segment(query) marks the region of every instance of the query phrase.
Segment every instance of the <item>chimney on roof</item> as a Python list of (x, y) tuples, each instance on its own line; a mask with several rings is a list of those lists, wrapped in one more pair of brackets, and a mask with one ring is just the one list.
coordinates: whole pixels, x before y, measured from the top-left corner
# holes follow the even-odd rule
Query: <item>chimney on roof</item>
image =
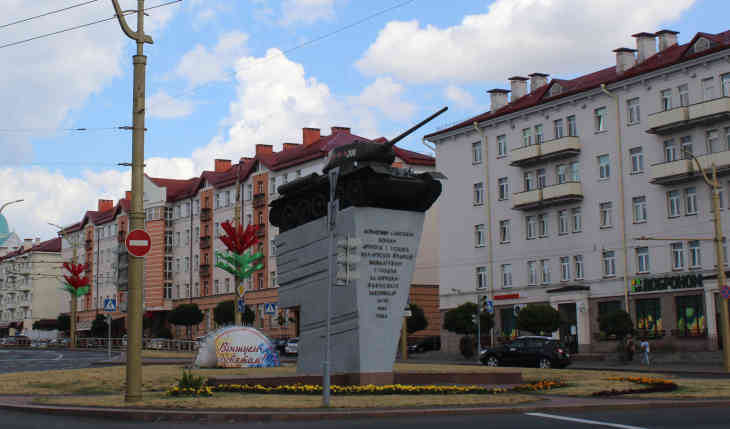
[(351, 130), (350, 127), (346, 127), (334, 126), (332, 127), (331, 128), (331, 134), (333, 135), (339, 132), (350, 134)]
[(530, 79), (530, 92), (533, 92), (548, 83), (549, 74), (539, 73), (533, 73), (529, 75)]
[(113, 200), (111, 200), (99, 199), (98, 202), (97, 211), (100, 212), (106, 211), (112, 209), (114, 204)]
[(36, 245), (40, 244), (40, 237), (36, 237), (35, 239), (35, 243)]
[(490, 96), (490, 109), (492, 112), (496, 111), (507, 104), (508, 100), (508, 96), (509, 90), (501, 89), (497, 89), (499, 88), (487, 91)]
[(652, 33), (642, 32), (641, 33), (637, 33), (631, 36), (636, 38), (636, 42), (638, 54), (636, 60), (637, 64), (644, 62), (648, 58), (656, 53), (656, 35)]
[(299, 146), (299, 144), (293, 143), (283, 143), (283, 150), (286, 151), (292, 149), (293, 149)]
[(256, 144), (256, 156), (263, 155), (268, 155), (273, 154), (273, 146), (271, 145), (260, 144)]
[(636, 50), (628, 48), (618, 48), (613, 51), (616, 55), (616, 74), (620, 75), (635, 65), (635, 54)]
[(303, 145), (308, 146), (317, 141), (321, 138), (320, 129), (316, 128), (302, 128), (303, 138)]
[(658, 41), (659, 48), (658, 46), (659, 53), (670, 47), (674, 45), (678, 44), (678, 40), (677, 35), (680, 32), (664, 29), (654, 33), (658, 37), (659, 43)]
[(125, 191), (125, 200), (130, 201), (131, 201), (131, 191)]
[(31, 238), (25, 238), (23, 244), (23, 250), (27, 250), (31, 248), (33, 245), (33, 239)]
[(514, 76), (507, 79), (510, 81), (511, 97), (511, 101), (517, 100), (527, 94), (527, 84), (528, 78), (519, 76)]
[(226, 171), (231, 168), (232, 163), (231, 160), (223, 159), (215, 159), (214, 162), (214, 171), (217, 172), (222, 172)]

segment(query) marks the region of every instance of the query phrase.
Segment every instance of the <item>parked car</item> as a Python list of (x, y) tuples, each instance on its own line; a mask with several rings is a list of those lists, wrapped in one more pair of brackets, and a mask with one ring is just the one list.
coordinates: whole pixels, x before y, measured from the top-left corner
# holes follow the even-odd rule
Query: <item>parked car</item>
[(272, 345), (275, 349), (277, 351), (281, 354), (285, 354), (285, 349), (288, 342), (288, 340), (283, 338), (278, 338), (280, 339), (271, 339)]
[(292, 338), (287, 341), (284, 351), (285, 355), (297, 355), (298, 353), (298, 338)]
[(523, 337), (519, 337), (511, 342), (502, 344), (495, 347), (484, 349), (481, 354), (480, 359), (482, 363), (488, 366), (536, 366), (540, 368), (562, 368), (571, 364), (571, 357), (567, 350), (561, 345), (559, 341), (553, 338), (541, 336), (527, 336)]
[(408, 353), (418, 353), (435, 350), (440, 350), (441, 347), (440, 338), (439, 336), (431, 336), (423, 339), (414, 344), (408, 345)]

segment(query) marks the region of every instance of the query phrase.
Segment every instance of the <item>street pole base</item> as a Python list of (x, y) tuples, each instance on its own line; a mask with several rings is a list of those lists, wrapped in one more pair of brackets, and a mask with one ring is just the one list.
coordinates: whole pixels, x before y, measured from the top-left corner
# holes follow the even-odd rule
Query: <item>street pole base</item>
[(134, 395), (128, 394), (126, 395), (125, 396), (125, 402), (139, 402), (143, 400), (143, 398), (141, 394), (139, 395)]

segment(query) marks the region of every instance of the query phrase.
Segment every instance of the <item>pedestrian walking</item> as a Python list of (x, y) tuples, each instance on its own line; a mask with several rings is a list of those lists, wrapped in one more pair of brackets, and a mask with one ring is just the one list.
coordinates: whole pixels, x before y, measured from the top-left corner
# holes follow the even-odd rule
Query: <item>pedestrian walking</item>
[(626, 344), (626, 353), (627, 361), (632, 361), (635, 350), (635, 344), (633, 339), (630, 333), (627, 337)]
[(646, 338), (642, 338), (642, 340), (640, 344), (640, 349), (642, 353), (642, 359), (641, 363), (644, 364), (644, 363), (648, 366), (650, 366), (650, 359), (649, 355), (650, 351), (650, 345)]

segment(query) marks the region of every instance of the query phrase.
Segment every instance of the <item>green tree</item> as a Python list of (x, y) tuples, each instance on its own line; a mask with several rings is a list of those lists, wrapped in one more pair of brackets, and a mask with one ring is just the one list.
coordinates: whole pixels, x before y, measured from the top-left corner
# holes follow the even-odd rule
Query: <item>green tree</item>
[(226, 325), (233, 324), (234, 320), (234, 300), (221, 301), (223, 302), (218, 303), (214, 309), (214, 320), (216, 324), (221, 325)]
[(627, 342), (626, 337), (634, 332), (633, 322), (629, 313), (621, 309), (617, 309), (603, 314), (599, 316), (599, 330), (609, 336), (614, 334), (619, 341), (617, 348), (620, 361), (631, 360), (633, 355), (632, 342)]
[(57, 320), (57, 326), (59, 330), (67, 334), (70, 330), (70, 316), (67, 314), (59, 314), (59, 315), (56, 320)]
[(101, 314), (97, 314), (95, 319), (92, 322), (90, 333), (91, 337), (106, 337), (108, 334), (108, 324), (106, 320), (106, 316)]
[(559, 329), (561, 322), (560, 312), (548, 304), (528, 304), (520, 310), (517, 320), (517, 325), (518, 329), (528, 331), (538, 335), (551, 333)]
[(197, 325), (202, 322), (204, 317), (202, 312), (196, 303), (189, 303), (187, 304), (180, 304), (168, 313), (167, 320), (172, 324), (186, 327), (188, 339), (191, 337), (190, 328), (192, 326)]
[[(469, 358), (474, 355), (475, 347), (474, 340), (471, 335), (477, 333), (477, 325), (475, 319), (478, 307), (476, 303), (468, 302), (453, 309), (447, 311), (444, 317), (444, 330), (467, 336), (460, 340), (460, 349), (463, 356)], [(480, 315), (480, 328), (482, 332), (486, 332), (493, 327), (493, 319), (491, 315), (483, 311)]]
[(423, 309), (419, 306), (415, 304), (410, 304), (409, 308), (411, 312), (411, 316), (406, 319), (407, 331), (409, 334), (426, 329), (428, 326), (428, 322), (425, 316)]
[(55, 319), (41, 319), (33, 322), (32, 327), (33, 330), (41, 330), (50, 331), (58, 329), (58, 321)]
[(250, 307), (246, 305), (244, 309), (244, 312), (242, 316), (242, 320), (245, 326), (252, 326), (256, 318), (256, 314)]

